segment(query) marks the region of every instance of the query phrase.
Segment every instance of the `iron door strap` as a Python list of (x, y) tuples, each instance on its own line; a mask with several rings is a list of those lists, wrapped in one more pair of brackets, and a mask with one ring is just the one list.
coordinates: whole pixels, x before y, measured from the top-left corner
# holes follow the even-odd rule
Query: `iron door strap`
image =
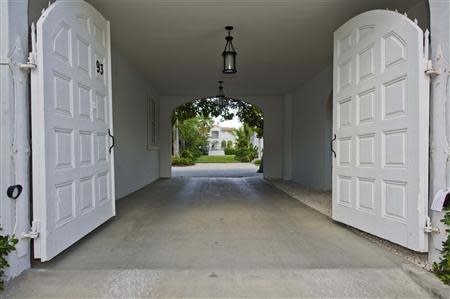
[(113, 135), (111, 133), (110, 129), (108, 129), (108, 134), (111, 138), (112, 139), (112, 143), (110, 147), (109, 148), (109, 152), (111, 155), (112, 150), (115, 145), (115, 139)]
[(334, 141), (338, 138), (337, 137), (335, 133), (334, 136), (331, 142), (331, 151), (333, 154), (335, 159), (337, 157), (336, 153), (333, 146)]

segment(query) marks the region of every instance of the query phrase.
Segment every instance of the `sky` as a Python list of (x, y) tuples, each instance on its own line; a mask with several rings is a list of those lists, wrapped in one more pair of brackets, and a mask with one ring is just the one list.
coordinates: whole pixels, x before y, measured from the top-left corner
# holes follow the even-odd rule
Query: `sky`
[(222, 117), (220, 115), (219, 117), (213, 118), (215, 124), (218, 123), (219, 123), (220, 126), (225, 127), (238, 128), (242, 126), (242, 124), (236, 116), (231, 120), (224, 121)]

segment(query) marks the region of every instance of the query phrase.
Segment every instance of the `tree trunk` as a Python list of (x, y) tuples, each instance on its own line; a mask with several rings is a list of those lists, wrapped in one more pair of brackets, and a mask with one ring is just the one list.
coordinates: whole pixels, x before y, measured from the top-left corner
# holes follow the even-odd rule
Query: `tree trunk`
[(179, 136), (179, 132), (177, 124), (178, 124), (178, 122), (177, 120), (175, 124), (173, 127), (173, 155), (175, 156), (179, 156), (180, 154)]
[(259, 166), (259, 168), (257, 172), (258, 173), (263, 173), (263, 168), (264, 170), (263, 163), (263, 155), (261, 158), (261, 162)]

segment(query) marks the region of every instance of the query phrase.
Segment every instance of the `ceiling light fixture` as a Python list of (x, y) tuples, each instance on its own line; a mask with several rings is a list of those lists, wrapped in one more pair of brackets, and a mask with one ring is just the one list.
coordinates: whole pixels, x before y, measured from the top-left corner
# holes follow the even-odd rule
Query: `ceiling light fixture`
[(217, 104), (221, 107), (225, 107), (226, 105), (227, 100), (225, 94), (224, 95), (223, 85), (223, 81), (218, 81), (219, 85), (218, 92), (216, 96), (217, 100)]
[(233, 30), (233, 26), (227, 26), (224, 28), (228, 31), (228, 35), (224, 38), (226, 39), (226, 43), (225, 48), (222, 54), (223, 58), (223, 73), (226, 74), (233, 74), (237, 72), (236, 65), (236, 56), (237, 54), (235, 50), (232, 42), (233, 38), (231, 35), (231, 31)]

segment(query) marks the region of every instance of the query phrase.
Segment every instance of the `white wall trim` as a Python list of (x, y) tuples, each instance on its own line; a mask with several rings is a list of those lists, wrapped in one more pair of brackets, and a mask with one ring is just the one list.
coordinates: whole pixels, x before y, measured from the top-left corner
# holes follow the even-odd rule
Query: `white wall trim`
[[(430, 0), (431, 46), (431, 58), (435, 67), (439, 69), (443, 74), (432, 79), (431, 90), (430, 115), (430, 165), (429, 204), (431, 205), (434, 195), (441, 189), (450, 187), (450, 157), (448, 152), (450, 140), (450, 92), (448, 83), (449, 79), (450, 63), (450, 1), (434, 0)], [(431, 234), (429, 245), (429, 260), (432, 262), (438, 260), (441, 253), (442, 243), (446, 237), (444, 225), (440, 221), (443, 216), (443, 212), (429, 211), (433, 225), (441, 228), (442, 233), (438, 234)]]

